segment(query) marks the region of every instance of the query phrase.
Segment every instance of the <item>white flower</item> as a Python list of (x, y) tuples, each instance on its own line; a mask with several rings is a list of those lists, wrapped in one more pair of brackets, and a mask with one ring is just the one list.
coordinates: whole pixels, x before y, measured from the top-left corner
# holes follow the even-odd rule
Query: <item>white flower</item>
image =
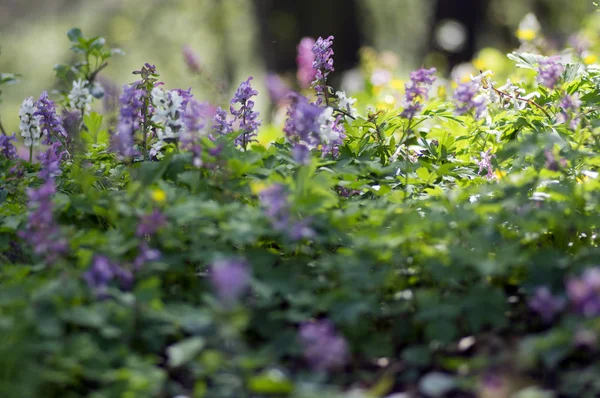
[(339, 138), (339, 132), (334, 130), (335, 120), (333, 116), (333, 108), (327, 107), (321, 114), (318, 118), (317, 121), (320, 127), (319, 132), (320, 138), (323, 143), (327, 144)]
[(91, 108), (91, 103), (93, 99), (88, 88), (88, 81), (80, 79), (73, 82), (73, 86), (68, 96), (69, 104), (72, 109), (79, 110), (83, 110), (83, 113), (86, 114), (90, 112)]
[(340, 109), (346, 112), (351, 116), (355, 116), (356, 112), (356, 110), (353, 106), (353, 105), (357, 100), (354, 98), (349, 98), (347, 97), (345, 92), (341, 91), (339, 91), (335, 94), (338, 98), (338, 104)]
[(160, 141), (167, 139), (173, 139), (178, 138), (180, 130), (183, 124), (180, 118), (180, 109), (183, 102), (183, 98), (178, 92), (174, 90), (167, 93), (162, 89), (156, 86), (151, 92), (151, 96), (154, 107), (154, 114), (151, 119), (152, 122), (163, 126), (163, 128), (157, 130), (158, 137)]
[(39, 145), (39, 141), (41, 137), (40, 116), (34, 114), (36, 111), (34, 104), (33, 97), (29, 97), (23, 101), (19, 112), (21, 136), (24, 137), (24, 144), (28, 147)]

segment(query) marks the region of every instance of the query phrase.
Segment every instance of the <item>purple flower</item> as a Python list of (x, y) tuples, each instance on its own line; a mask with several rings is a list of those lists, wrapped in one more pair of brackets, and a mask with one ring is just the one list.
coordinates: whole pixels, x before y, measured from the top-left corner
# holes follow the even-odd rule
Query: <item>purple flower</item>
[(495, 158), (495, 155), (491, 153), (491, 148), (485, 152), (481, 152), (480, 155), (481, 157), (479, 161), (476, 162), (479, 167), (478, 174), (480, 174), (485, 168), (487, 171), (486, 178), (490, 179), (494, 178), (492, 162), (492, 159)]
[(233, 132), (233, 122), (227, 120), (227, 115), (226, 111), (219, 107), (217, 110), (215, 115), (213, 119), (213, 124), (212, 128), (214, 133), (217, 135), (224, 135), (229, 134)]
[(573, 278), (567, 281), (567, 294), (573, 308), (577, 312), (587, 317), (593, 317), (600, 316), (600, 267), (596, 267), (585, 271), (581, 278)]
[(559, 105), (560, 109), (557, 119), (558, 123), (569, 123), (569, 127), (573, 129), (577, 128), (580, 122), (580, 116), (576, 114), (578, 113), (582, 104), (578, 93), (575, 93), (572, 95), (565, 94), (562, 98)]
[(276, 230), (284, 230), (287, 228), (289, 219), (289, 213), (288, 196), (286, 191), (286, 187), (282, 184), (274, 184), (269, 187), (261, 191), (259, 196), (261, 204), (264, 210), (265, 215), (270, 219), (273, 226)]
[(456, 107), (456, 115), (463, 115), (473, 111), (475, 112), (475, 117), (478, 118), (484, 116), (487, 110), (487, 104), (484, 96), (479, 94), (479, 86), (473, 82), (466, 82), (460, 84), (455, 91), (453, 97)]
[(183, 131), (180, 137), (180, 145), (182, 149), (191, 152), (194, 156), (194, 165), (198, 167), (202, 165), (200, 140), (201, 132), (205, 127), (211, 115), (211, 106), (207, 103), (201, 103), (192, 98), (189, 102), (182, 115), (184, 127)]
[(151, 248), (146, 242), (142, 242), (138, 248), (138, 254), (135, 259), (133, 264), (134, 270), (138, 270), (142, 268), (147, 262), (155, 261), (159, 259), (161, 255), (160, 251), (156, 249)]
[[(249, 77), (246, 81), (242, 82), (238, 88), (230, 104), (230, 111), (231, 113), (239, 124), (239, 128), (242, 132), (240, 136), (236, 139), (236, 144), (246, 149), (247, 145), (256, 135), (260, 122), (256, 120), (260, 114), (254, 110), (254, 101), (251, 100), (252, 96), (257, 96), (258, 92), (252, 88), (250, 83), (253, 78)], [(240, 104), (240, 108), (236, 109), (233, 105)]]
[(332, 48), (334, 36), (329, 36), (326, 40), (319, 36), (312, 49), (313, 54), (314, 52), (315, 59), (312, 66), (316, 70), (315, 79), (312, 83), (312, 85), (315, 89), (319, 97), (317, 103), (318, 104), (322, 103), (321, 95), (327, 97), (327, 77), (334, 69), (334, 62), (333, 58), (334, 52)]
[(116, 111), (119, 105), (119, 99), (121, 92), (120, 87), (111, 80), (101, 75), (96, 79), (102, 87), (104, 91), (103, 100), (103, 108), (106, 113), (111, 113)]
[(309, 226), (312, 220), (308, 218), (296, 221), (290, 220), (290, 206), (288, 200), (288, 194), (286, 188), (283, 184), (274, 184), (269, 187), (261, 191), (259, 195), (260, 203), (265, 215), (270, 221), (274, 229), (280, 232), (285, 231), (293, 241), (305, 238), (309, 238), (314, 236), (314, 232)]
[(63, 138), (68, 137), (62, 123), (62, 118), (56, 113), (56, 106), (54, 102), (50, 100), (46, 91), (44, 91), (36, 103), (37, 111), (33, 114), (40, 117), (39, 118), (42, 135), (45, 135), (44, 144), (50, 144), (52, 141), (52, 135), (54, 134)]
[(92, 261), (91, 267), (84, 273), (83, 278), (91, 289), (100, 297), (106, 297), (107, 293), (106, 291), (109, 285), (113, 280), (117, 280), (119, 282), (121, 289), (130, 289), (133, 283), (133, 274), (128, 270), (110, 261), (110, 259), (102, 255), (96, 255)]
[(269, 73), (267, 76), (265, 81), (269, 95), (273, 103), (278, 103), (287, 98), (292, 91), (282, 79), (276, 74)]
[(312, 82), (315, 78), (316, 70), (313, 66), (315, 59), (315, 55), (313, 52), (313, 47), (315, 44), (315, 40), (309, 37), (305, 37), (300, 42), (297, 48), (297, 56), (296, 60), (297, 64), (297, 77), (299, 85), (301, 88), (305, 89), (310, 87)]
[(154, 209), (150, 214), (147, 214), (140, 216), (136, 231), (136, 236), (142, 237), (148, 235), (152, 236), (161, 228), (167, 224), (167, 218), (158, 209)]
[(341, 367), (347, 362), (348, 356), (348, 347), (345, 339), (336, 333), (334, 326), (329, 320), (321, 320), (315, 322), (305, 323), (301, 325), (299, 333), (299, 339), (304, 351), (304, 357), (310, 366), (316, 370), (323, 371), (336, 369)]
[(66, 252), (67, 248), (67, 242), (61, 234), (59, 227), (55, 221), (53, 215), (53, 209), (52, 196), (57, 192), (53, 178), (48, 178), (43, 185), (35, 189), (28, 189), (28, 208), (30, 212), (25, 231), (20, 231), (19, 236), (27, 241), (33, 248), (34, 253), (45, 258), (46, 264), (51, 264), (60, 255)]
[(565, 303), (563, 299), (554, 297), (549, 289), (545, 287), (538, 287), (535, 291), (534, 295), (529, 299), (528, 304), (531, 309), (540, 315), (545, 322), (549, 322), (553, 320), (557, 313), (559, 313), (563, 308)]
[(564, 70), (563, 65), (559, 63), (557, 57), (550, 57), (544, 59), (539, 62), (538, 71), (538, 75), (537, 79), (539, 83), (548, 88), (552, 90), (558, 82)]
[(428, 98), (428, 93), (430, 86), (434, 83), (436, 78), (434, 75), (437, 69), (433, 68), (427, 69), (421, 68), (421, 69), (411, 72), (410, 77), (410, 82), (405, 85), (404, 111), (403, 111), (401, 116), (411, 120), (422, 108), (423, 104)]
[(73, 139), (73, 138), (78, 136), (80, 129), (81, 115), (79, 110), (71, 110), (64, 109), (61, 113), (63, 127), (66, 132), (69, 139)]
[(64, 156), (65, 152), (59, 150), (63, 147), (59, 142), (55, 142), (50, 144), (48, 148), (45, 152), (41, 152), (38, 156), (40, 163), (41, 167), (39, 173), (39, 177), (45, 180), (56, 177), (56, 176), (60, 175), (60, 164)]
[(17, 158), (17, 152), (16, 148), (11, 141), (16, 141), (16, 134), (12, 133), (14, 134), (11, 136), (0, 134), (0, 155), (10, 160)]
[(199, 74), (201, 71), (201, 63), (198, 55), (194, 51), (190, 45), (185, 45), (182, 51), (185, 63), (192, 73)]
[(319, 118), (325, 109), (309, 102), (306, 98), (300, 95), (295, 94), (292, 98), (292, 102), (289, 107), (287, 113), (287, 117), (284, 130), (288, 138), (291, 142), (302, 142), (312, 147), (317, 146), (320, 142), (320, 137), (319, 133), (320, 129)]
[(293, 159), (298, 163), (303, 164), (308, 164), (310, 161), (310, 150), (306, 145), (300, 144), (296, 144), (292, 147), (292, 151), (291, 151)]
[(250, 275), (248, 270), (248, 266), (245, 261), (237, 259), (224, 259), (215, 262), (212, 266), (210, 276), (211, 281), (220, 299), (226, 303), (230, 303), (234, 302), (248, 289), (250, 281)]
[(123, 94), (119, 97), (120, 109), (118, 120), (117, 130), (111, 138), (111, 147), (121, 158), (130, 158), (137, 155), (138, 153), (134, 146), (134, 137), (135, 133), (140, 127), (142, 119), (142, 110), (144, 106), (144, 100), (146, 95), (145, 90), (137, 89), (135, 85), (125, 85), (123, 88)]

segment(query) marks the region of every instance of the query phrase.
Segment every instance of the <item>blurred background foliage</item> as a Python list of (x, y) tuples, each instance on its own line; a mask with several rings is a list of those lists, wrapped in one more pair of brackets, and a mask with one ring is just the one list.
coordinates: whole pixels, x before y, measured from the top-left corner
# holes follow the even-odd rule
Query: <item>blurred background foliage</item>
[[(70, 0), (3, 0), (0, 4), (0, 71), (22, 74), (21, 83), (4, 90), (1, 113), (9, 132), (18, 128), (18, 107), (24, 98), (38, 95), (44, 89), (51, 90), (57, 82), (51, 69), (55, 64), (69, 62), (68, 42), (65, 32), (73, 26), (79, 26), (88, 37), (99, 35), (105, 37), (110, 45), (125, 50), (125, 56), (113, 57), (110, 65), (102, 74), (120, 86), (133, 80), (131, 73), (145, 62), (156, 64), (167, 87), (191, 88), (197, 97), (223, 104), (240, 81), (251, 75), (255, 76), (255, 87), (265, 93), (264, 78), (268, 72), (277, 72), (294, 82), (296, 42), (303, 36), (336, 35), (336, 85), (341, 84), (342, 72), (355, 68), (359, 60), (359, 49), (366, 46), (400, 55), (391, 58), (391, 66), (401, 75), (423, 64), (433, 64), (447, 73), (453, 65), (467, 61), (480, 49), (492, 46), (503, 52), (518, 46), (514, 33), (524, 15), (533, 11), (542, 23), (546, 36), (560, 43), (565, 41), (568, 34), (576, 31), (593, 7), (591, 0), (572, 0), (566, 5), (562, 0), (306, 0)], [(182, 50), (187, 44), (200, 58), (202, 75), (191, 74), (183, 59)], [(268, 105), (268, 96), (261, 95), (257, 105), (264, 112)], [(213, 94), (216, 86), (220, 96)]]

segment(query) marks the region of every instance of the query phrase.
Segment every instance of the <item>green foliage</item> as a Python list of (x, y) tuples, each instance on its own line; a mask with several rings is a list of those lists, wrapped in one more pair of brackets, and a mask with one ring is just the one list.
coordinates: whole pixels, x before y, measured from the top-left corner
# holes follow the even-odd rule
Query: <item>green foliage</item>
[[(60, 166), (53, 215), (68, 243), (68, 251), (49, 262), (35, 251), (26, 227), (32, 214), (26, 190), (40, 186), (39, 163), (0, 158), (0, 389), (7, 396), (84, 397), (326, 397), (349, 396), (382, 397), (392, 393), (416, 390), (433, 394), (483, 394), (487, 373), (501, 374), (511, 392), (540, 396), (549, 387), (568, 398), (599, 395), (596, 336), (600, 333), (600, 317), (583, 315), (572, 301), (548, 322), (528, 305), (537, 288), (545, 285), (556, 295), (567, 296), (564, 283), (597, 264), (600, 150), (599, 125), (600, 68), (577, 61), (567, 63), (556, 88), (550, 91), (534, 82), (540, 56), (515, 52), (508, 57), (520, 69), (508, 68), (519, 89), (538, 96), (490, 103), (486, 117), (457, 116), (445, 92), (452, 83), (440, 81), (438, 92), (414, 118), (404, 118), (400, 108), (380, 104), (387, 87), (368, 87), (356, 116), (344, 118), (346, 137), (335, 156), (316, 147), (306, 163), (295, 161), (291, 143), (283, 138), (242, 151), (234, 145), (234, 134), (200, 139), (199, 155), (170, 144), (159, 159), (148, 160), (145, 134), (158, 126), (144, 126), (143, 158), (123, 161), (109, 147), (115, 120), (95, 112), (83, 116), (77, 138), (82, 142)], [(298, 327), (309, 320), (329, 318), (348, 343), (350, 360), (340, 371), (319, 372), (307, 366), (298, 337)], [(85, 39), (78, 28), (67, 33), (73, 50), (87, 61), (56, 70), (59, 77), (88, 78), (98, 70), (87, 59), (101, 66), (112, 53), (100, 38)], [(245, 259), (250, 269), (249, 291), (236, 301), (225, 301), (212, 281), (214, 263), (227, 258)], [(291, 221), (305, 221), (311, 232), (295, 237), (293, 227), (277, 227), (265, 212), (264, 189), (282, 183)], [(84, 277), (100, 254), (135, 275), (129, 287), (112, 282), (100, 293)], [(137, 232), (140, 218), (157, 210), (167, 218), (154, 234)], [(561, 119), (560, 99), (577, 92), (582, 98), (581, 108)], [(146, 109), (157, 75), (146, 66), (140, 71)], [(144, 244), (161, 252), (161, 256), (134, 266)], [(485, 94), (500, 86), (487, 76)]]

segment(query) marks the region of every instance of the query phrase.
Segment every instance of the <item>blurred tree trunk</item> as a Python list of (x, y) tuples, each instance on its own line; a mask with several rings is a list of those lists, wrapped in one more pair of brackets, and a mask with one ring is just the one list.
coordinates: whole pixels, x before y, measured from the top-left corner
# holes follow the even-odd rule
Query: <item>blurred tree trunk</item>
[(358, 53), (361, 43), (356, 5), (356, 0), (305, 0), (301, 1), (293, 0), (253, 0), (261, 35), (260, 43), (262, 53), (268, 69), (275, 72), (283, 72), (295, 70), (296, 66), (295, 58), (297, 45), (301, 39), (306, 36), (316, 37), (321, 36), (326, 37), (330, 35), (335, 36), (335, 62), (336, 70), (340, 71), (353, 67), (358, 62)]

